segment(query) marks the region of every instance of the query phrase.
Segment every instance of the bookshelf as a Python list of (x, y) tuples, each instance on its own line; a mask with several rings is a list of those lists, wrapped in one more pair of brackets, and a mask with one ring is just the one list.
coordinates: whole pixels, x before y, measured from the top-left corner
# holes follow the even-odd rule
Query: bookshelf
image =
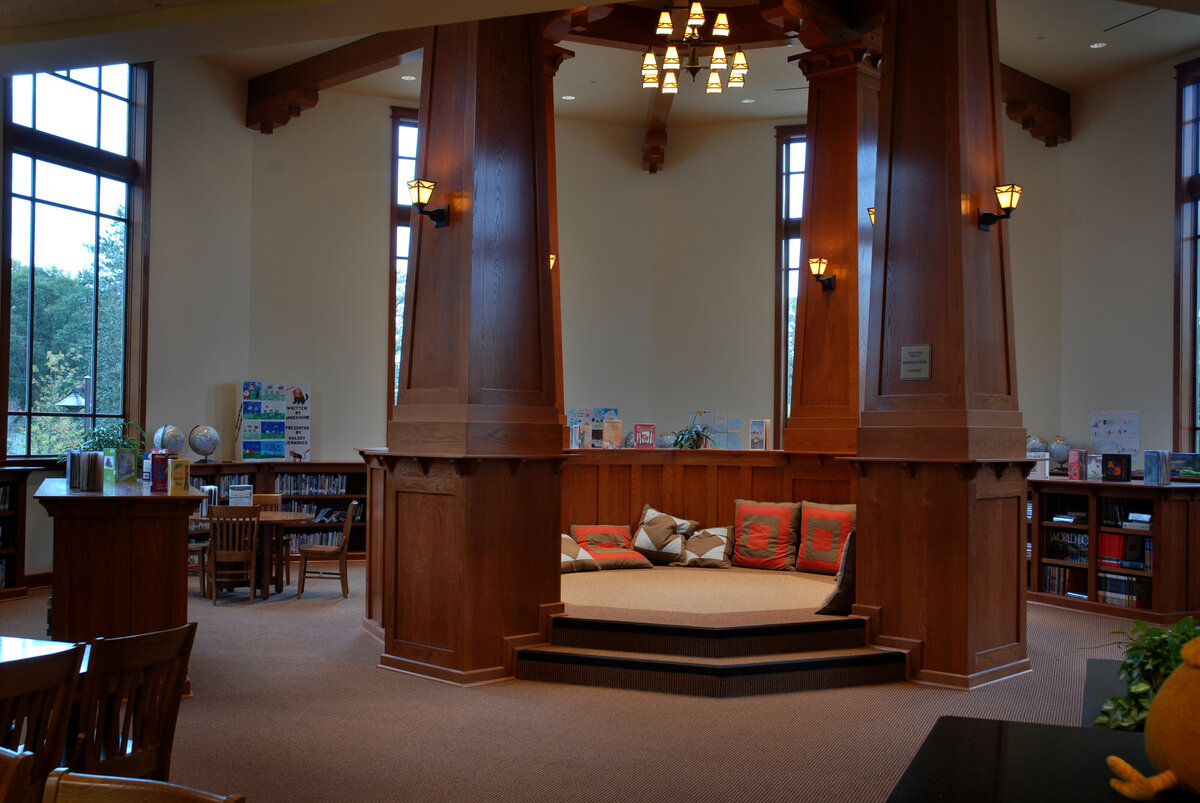
[(25, 572), (25, 550), (26, 488), (27, 479), (33, 467), (0, 467), (0, 600), (28, 597)]
[(351, 462), (229, 462), (191, 463), (192, 484), (197, 487), (204, 485), (218, 485), (220, 500), (228, 500), (228, 489), (231, 484), (251, 484), (255, 493), (278, 493), (283, 495), (282, 510), (305, 510), (314, 513), (315, 521), (288, 528), (293, 551), (297, 550), (300, 540), (312, 543), (328, 543), (340, 536), (346, 509), (351, 501), (358, 500), (360, 504), (356, 522), (352, 525), (350, 549), (351, 557), (362, 558), (366, 553), (366, 464)]
[(1200, 610), (1200, 535), (1194, 522), (1200, 522), (1200, 485), (1179, 483), (1168, 486), (1147, 486), (1139, 482), (1093, 482), (1050, 478), (1030, 481), (1030, 505), (1027, 585), (1029, 600), (1161, 623), (1171, 622)]

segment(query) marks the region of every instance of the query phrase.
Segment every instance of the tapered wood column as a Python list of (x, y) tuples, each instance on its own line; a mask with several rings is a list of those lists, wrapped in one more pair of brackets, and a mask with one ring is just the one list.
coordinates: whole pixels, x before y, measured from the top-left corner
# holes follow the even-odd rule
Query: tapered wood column
[(548, 97), (540, 25), (534, 17), (512, 17), (433, 28), (425, 47), (417, 176), (438, 182), (429, 205), (449, 205), (449, 226), (436, 228), (428, 218), (417, 218), (407, 290), (399, 396), (389, 421), (387, 452), (364, 455), (383, 484), (382, 494), (372, 495), (372, 519), (381, 530), (383, 665), (465, 685), (511, 676), (511, 646), (541, 637), (548, 611), (561, 609), (555, 542), (558, 536), (562, 450), (553, 290), (549, 266), (551, 219)]
[[(872, 236), (867, 209), (875, 203), (875, 154), (878, 123), (878, 53), (860, 41), (818, 48), (794, 57), (810, 82), (806, 138), (806, 189), (803, 201), (801, 277), (795, 338), (791, 407), (784, 434), (784, 450), (792, 452), (854, 455), (861, 407), (860, 380), (860, 343), (865, 342)], [(829, 260), (828, 273), (836, 276), (836, 288), (826, 292), (808, 275), (808, 257), (823, 257)]]
[(1017, 405), (1006, 221), (985, 232), (978, 228), (979, 209), (997, 211), (992, 186), (1006, 181), (1002, 156), (1000, 87), (994, 0), (889, 0), (885, 27), (878, 180), (864, 407), (858, 435), (858, 612), (872, 615), (876, 642), (912, 648), (917, 679), (968, 687), (1026, 670), (1023, 555), (1024, 431)]

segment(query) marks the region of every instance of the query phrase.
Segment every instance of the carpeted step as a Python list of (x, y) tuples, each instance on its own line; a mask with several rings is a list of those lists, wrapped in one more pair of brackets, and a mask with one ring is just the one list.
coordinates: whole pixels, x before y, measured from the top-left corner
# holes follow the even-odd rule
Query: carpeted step
[(701, 658), (652, 653), (547, 646), (522, 649), (518, 652), (517, 677), (521, 679), (715, 697), (733, 697), (896, 682), (905, 680), (905, 657), (903, 653), (864, 647), (846, 649), (765, 654), (748, 657)]
[(551, 639), (554, 645), (605, 650), (716, 658), (861, 647), (866, 644), (865, 619), (837, 616), (827, 620), (717, 628), (615, 621), (558, 616), (553, 619)]

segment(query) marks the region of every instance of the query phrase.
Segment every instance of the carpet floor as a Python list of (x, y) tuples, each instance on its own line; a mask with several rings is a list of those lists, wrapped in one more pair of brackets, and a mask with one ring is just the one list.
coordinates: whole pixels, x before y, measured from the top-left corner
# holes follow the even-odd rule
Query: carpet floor
[[(269, 600), (246, 605), (244, 593), (225, 595), (217, 607), (200, 597), (194, 581), (188, 616), (199, 623), (190, 674), (195, 696), (181, 703), (171, 780), (216, 792), (246, 794), (253, 803), (316, 801), (597, 801), (884, 801), (939, 715), (958, 715), (1071, 725), (1079, 724), (1087, 658), (1119, 658), (1112, 631), (1128, 630), (1128, 621), (1031, 604), (1028, 611), (1029, 673), (966, 692), (908, 683), (718, 700), (675, 695), (516, 680), (463, 689), (377, 667), (382, 645), (362, 629), (365, 566), (351, 566), (351, 597), (343, 599), (336, 581), (310, 581), (303, 599), (296, 600), (294, 585)], [(26, 599), (0, 603), (0, 628), (5, 634), (45, 637), (44, 589)]]

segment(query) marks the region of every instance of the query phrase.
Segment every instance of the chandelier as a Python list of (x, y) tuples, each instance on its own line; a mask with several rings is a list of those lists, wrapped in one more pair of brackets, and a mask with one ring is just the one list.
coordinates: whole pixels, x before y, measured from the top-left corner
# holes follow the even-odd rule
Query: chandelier
[[(720, 94), (724, 87), (743, 88), (748, 68), (747, 58), (740, 45), (731, 56), (727, 55), (721, 38), (730, 36), (729, 20), (725, 11), (718, 11), (710, 26), (707, 22), (705, 11), (700, 2), (692, 2), (690, 6), (668, 6), (662, 9), (654, 34), (666, 37), (664, 45), (657, 48), (651, 47), (644, 53), (641, 72), (643, 88), (659, 89), (664, 94), (676, 94), (678, 90), (678, 74), (682, 68), (689, 73), (694, 81), (701, 70), (707, 70), (706, 94)], [(687, 10), (687, 15), (682, 38), (675, 39), (672, 12)], [(726, 71), (730, 74), (727, 82), (723, 87), (721, 74)], [(655, 50), (662, 50), (661, 77), (659, 55)], [(701, 30), (706, 29), (710, 39), (702, 37)], [(701, 64), (702, 55), (708, 59), (708, 64)]]

